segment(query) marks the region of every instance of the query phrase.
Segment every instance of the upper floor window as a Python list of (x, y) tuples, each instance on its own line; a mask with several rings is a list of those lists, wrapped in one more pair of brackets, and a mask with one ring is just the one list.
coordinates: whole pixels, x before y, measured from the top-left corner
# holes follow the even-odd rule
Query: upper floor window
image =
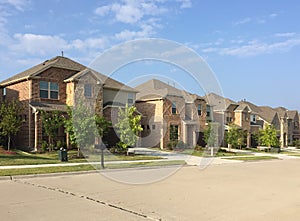
[(201, 108), (201, 104), (198, 104), (198, 109), (197, 109), (199, 117), (202, 113)]
[(208, 104), (206, 107), (207, 117), (210, 117), (211, 111), (210, 106)]
[(90, 84), (85, 84), (84, 87), (84, 96), (87, 97), (92, 97), (92, 85)]
[(249, 117), (251, 118), (251, 122), (257, 123), (256, 122), (256, 115), (253, 114)]
[(176, 102), (172, 102), (172, 114), (176, 114)]
[(134, 102), (134, 97), (133, 93), (128, 93), (128, 97), (127, 102), (129, 104), (133, 104)]
[(58, 99), (59, 90), (58, 83), (54, 82), (52, 82), (40, 81), (40, 96), (41, 98), (52, 99)]

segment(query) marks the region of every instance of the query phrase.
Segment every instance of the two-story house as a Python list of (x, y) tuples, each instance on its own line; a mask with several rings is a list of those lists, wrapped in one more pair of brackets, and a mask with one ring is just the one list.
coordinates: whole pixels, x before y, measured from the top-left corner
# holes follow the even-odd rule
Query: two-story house
[(190, 146), (194, 146), (197, 144), (203, 145), (203, 131), (208, 121), (212, 121), (212, 114), (210, 109), (206, 104), (205, 99), (199, 96), (174, 87), (157, 79), (152, 79), (134, 88), (138, 91), (136, 105), (138, 110), (142, 115), (142, 125), (143, 129), (141, 146), (166, 148), (171, 141), (181, 141)]
[[(241, 129), (246, 132), (247, 136), (245, 142), (247, 146), (251, 146), (251, 111), (248, 105), (246, 104), (240, 104), (233, 101), (229, 99), (213, 93), (211, 93), (207, 95), (207, 99), (212, 106), (214, 106), (214, 111), (216, 116), (223, 116), (218, 118), (221, 121), (218, 123), (222, 124), (225, 131), (228, 131), (232, 125), (236, 125), (237, 126)], [(225, 140), (222, 144), (226, 144)]]
[(286, 118), (287, 124), (287, 144), (289, 145), (293, 145), (293, 141), (298, 140), (299, 140), (300, 131), (299, 128), (299, 116), (298, 111), (294, 110), (289, 110), (283, 107), (279, 107), (274, 109), (278, 114), (280, 118)]
[[(65, 57), (57, 56), (57, 57), (47, 60), (0, 83), (0, 87), (2, 90), (2, 99), (10, 100), (17, 99), (23, 103), (24, 109), (22, 116), (24, 123), (13, 142), (16, 147), (26, 147), (32, 149), (37, 150), (45, 136), (42, 129), (41, 110), (48, 111), (52, 111), (57, 110), (65, 112), (67, 105), (72, 106), (76, 98), (76, 90), (82, 85), (83, 96), (88, 99), (92, 99), (95, 104), (95, 110), (104, 115), (108, 120), (115, 121), (117, 116), (118, 107), (123, 106), (127, 103), (131, 105), (135, 102), (136, 90), (106, 76), (89, 69), (75, 61)], [(63, 128), (57, 132), (62, 140), (67, 141)]]

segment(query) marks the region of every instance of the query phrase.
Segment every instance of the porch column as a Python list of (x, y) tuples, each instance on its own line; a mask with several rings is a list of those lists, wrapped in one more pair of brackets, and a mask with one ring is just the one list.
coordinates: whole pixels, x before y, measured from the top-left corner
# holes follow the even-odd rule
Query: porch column
[(160, 131), (160, 149), (163, 150), (164, 148), (164, 136), (165, 136), (164, 132), (164, 128), (162, 127)]
[(34, 114), (34, 127), (35, 125), (34, 129), (35, 127), (34, 140), (34, 151), (37, 151), (38, 145), (38, 111), (35, 111)]

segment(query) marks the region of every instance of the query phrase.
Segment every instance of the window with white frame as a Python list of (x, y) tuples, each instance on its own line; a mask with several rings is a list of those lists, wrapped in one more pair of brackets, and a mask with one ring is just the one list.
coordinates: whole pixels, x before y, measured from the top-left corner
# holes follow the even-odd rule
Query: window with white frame
[(127, 102), (130, 106), (131, 105), (134, 103), (134, 94), (132, 93), (128, 93), (128, 98)]
[(59, 94), (59, 90), (58, 83), (56, 82), (54, 82), (40, 81), (40, 96), (41, 98), (52, 99), (58, 99)]

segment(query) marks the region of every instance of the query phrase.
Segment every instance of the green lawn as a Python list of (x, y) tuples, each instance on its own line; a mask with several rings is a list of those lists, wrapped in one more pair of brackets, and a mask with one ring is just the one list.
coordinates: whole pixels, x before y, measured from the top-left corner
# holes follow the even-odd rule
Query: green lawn
[[(210, 151), (206, 150), (197, 150), (191, 149), (187, 149), (185, 150), (180, 152), (180, 153), (185, 154), (187, 154), (195, 156), (200, 156), (198, 157), (206, 156), (210, 155)], [(247, 156), (250, 155), (246, 153), (234, 152), (230, 152), (220, 149), (219, 150), (215, 155), (215, 157), (230, 156)]]
[[(46, 153), (41, 154), (35, 153), (27, 153), (19, 150), (15, 150), (16, 154), (15, 155), (7, 154), (0, 154), (0, 166), (17, 165), (25, 165), (48, 164), (52, 164), (63, 163), (58, 159), (58, 155), (57, 151)], [(105, 154), (105, 161), (117, 161), (144, 160), (149, 160), (162, 159), (161, 157), (155, 156), (151, 156), (139, 155), (131, 156), (119, 155)], [(72, 150), (68, 151), (69, 163), (88, 162), (100, 162), (100, 154), (90, 154), (87, 159), (85, 158), (78, 159), (76, 158), (72, 158), (72, 156), (76, 156), (77, 152), (78, 151)]]
[(244, 156), (246, 157), (241, 156), (240, 157), (224, 158), (223, 159), (235, 160), (248, 161), (252, 161), (267, 160), (271, 160), (278, 159), (277, 157), (269, 156)]
[[(89, 164), (89, 165), (69, 166), (49, 167), (41, 168), (37, 168), (15, 169), (1, 169), (0, 172), (0, 176), (11, 176), (20, 175), (41, 174), (53, 173), (68, 172), (89, 171), (98, 169), (97, 170), (101, 169), (100, 165), (94, 165)], [(113, 164), (109, 164), (105, 165), (106, 170), (107, 169), (111, 169), (132, 168), (140, 167), (161, 166), (181, 165), (185, 165), (185, 161), (177, 160), (173, 160), (175, 161), (164, 161), (158, 162), (160, 161), (150, 162), (140, 162), (126, 163), (116, 164), (118, 163)]]

